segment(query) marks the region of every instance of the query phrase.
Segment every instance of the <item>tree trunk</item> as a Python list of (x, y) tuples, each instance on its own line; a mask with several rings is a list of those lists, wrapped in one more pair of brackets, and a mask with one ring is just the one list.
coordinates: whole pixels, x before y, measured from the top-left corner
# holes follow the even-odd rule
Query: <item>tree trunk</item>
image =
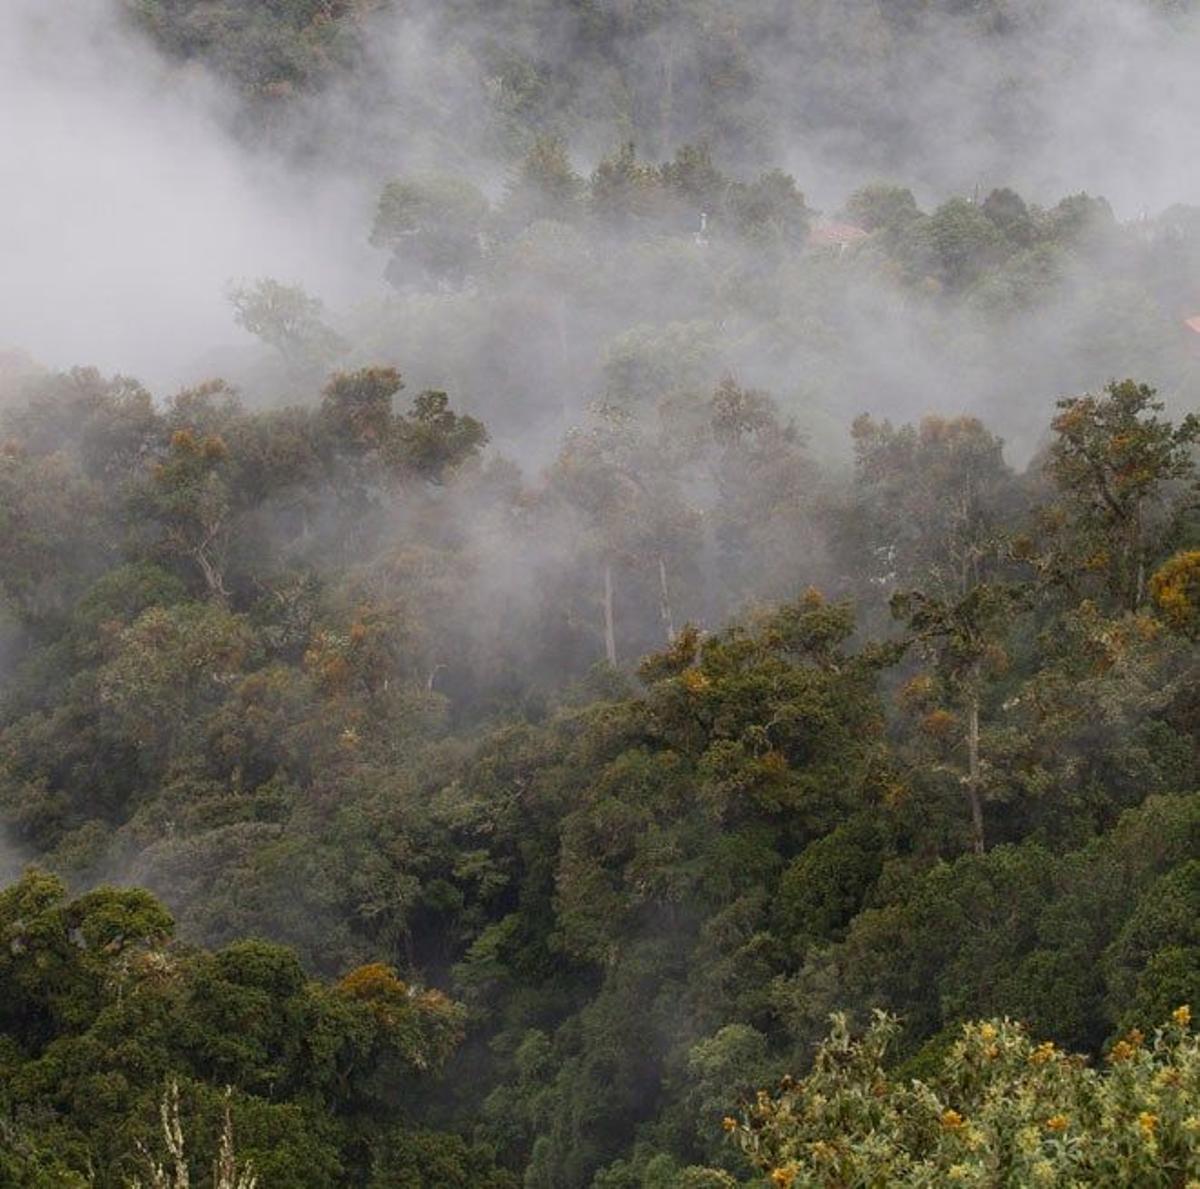
[(980, 784), (979, 733), (979, 692), (973, 689), (968, 698), (968, 731), (967, 736), (968, 758), (968, 776), (966, 784), (972, 819), (972, 839), (974, 852), (983, 855), (985, 847), (984, 824)]
[(604, 604), (606, 656), (609, 664), (615, 667), (617, 662), (613, 608), (613, 588), (611, 564), (606, 563), (604, 573)]
[(658, 564), (660, 583), (660, 613), (668, 644), (673, 644), (675, 639), (675, 631), (672, 610), (670, 602), (666, 568), (664, 560), (660, 554)]
[(219, 567), (208, 555), (205, 548), (201, 547), (195, 551), (193, 555), (201, 571), (207, 586), (210, 598), (222, 604), (227, 604), (230, 595), (224, 586), (222, 573)]

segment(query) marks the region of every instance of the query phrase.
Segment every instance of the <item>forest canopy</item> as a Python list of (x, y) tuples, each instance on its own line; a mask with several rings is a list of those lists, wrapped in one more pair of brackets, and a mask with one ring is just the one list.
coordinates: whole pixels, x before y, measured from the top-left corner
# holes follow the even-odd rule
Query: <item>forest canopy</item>
[[(1104, 17), (1119, 18), (1128, 68), (1146, 64), (1186, 98), (1200, 22), (1191, 5), (1105, 0), (1104, 12), (1002, 0), (979, 3), (369, 3), (356, 0), (95, 0), (73, 22), (20, 0), (0, 21), (0, 66), (60, 113), (95, 109), (69, 152), (34, 123), (19, 142), (27, 173), (0, 201), (22, 297), (0, 311), (19, 339), (0, 351), (0, 1182), (18, 1187), (579, 1189), (1200, 1183), (1200, 495), (1200, 208), (1186, 172), (1147, 143), (1135, 169), (1118, 152), (1129, 127), (1179, 128), (1150, 95), (1134, 113), (1079, 64), (1116, 61)], [(61, 220), (64, 167), (94, 163), (88, 127), (116, 154)]]

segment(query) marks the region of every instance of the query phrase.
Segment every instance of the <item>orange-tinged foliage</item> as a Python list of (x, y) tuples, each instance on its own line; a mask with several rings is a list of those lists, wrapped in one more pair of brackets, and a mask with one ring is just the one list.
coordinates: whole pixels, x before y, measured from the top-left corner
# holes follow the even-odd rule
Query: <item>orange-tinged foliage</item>
[(1190, 635), (1200, 634), (1200, 550), (1188, 550), (1177, 553), (1159, 568), (1151, 578), (1149, 586), (1151, 597), (1162, 616), (1172, 628)]
[(367, 1000), (399, 996), (407, 997), (409, 992), (408, 984), (399, 978), (394, 968), (384, 963), (371, 963), (353, 969), (340, 979), (335, 988), (342, 994), (352, 999)]
[(201, 451), (205, 459), (211, 461), (217, 461), (223, 459), (228, 453), (228, 448), (223, 438), (218, 435), (206, 436), (201, 446)]
[(952, 713), (944, 709), (934, 709), (921, 720), (921, 731), (937, 739), (944, 739), (956, 731), (959, 725), (957, 717)]

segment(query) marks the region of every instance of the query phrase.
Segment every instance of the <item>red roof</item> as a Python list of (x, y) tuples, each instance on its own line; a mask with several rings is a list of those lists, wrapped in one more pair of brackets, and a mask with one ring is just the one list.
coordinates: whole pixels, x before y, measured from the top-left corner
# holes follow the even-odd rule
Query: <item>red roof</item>
[(831, 222), (814, 227), (810, 232), (808, 239), (810, 244), (815, 246), (824, 245), (841, 245), (853, 243), (867, 237), (869, 233), (858, 227), (847, 223)]

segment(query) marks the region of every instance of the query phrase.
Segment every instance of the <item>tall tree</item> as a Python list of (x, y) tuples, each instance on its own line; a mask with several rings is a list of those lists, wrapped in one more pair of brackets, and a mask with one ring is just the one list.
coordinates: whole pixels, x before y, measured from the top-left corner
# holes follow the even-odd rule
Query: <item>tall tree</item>
[(1045, 466), (1058, 490), (1059, 499), (1042, 521), (1054, 533), (1050, 559), (1060, 579), (1086, 593), (1089, 575), (1097, 578), (1111, 607), (1136, 611), (1147, 598), (1147, 575), (1162, 556), (1176, 517), (1187, 508), (1195, 507), (1199, 493), (1193, 450), (1200, 437), (1200, 416), (1189, 414), (1177, 425), (1156, 416), (1164, 407), (1150, 386), (1127, 380), (1110, 383), (1100, 396), (1090, 394), (1060, 401), (1052, 426), (1054, 433)]

